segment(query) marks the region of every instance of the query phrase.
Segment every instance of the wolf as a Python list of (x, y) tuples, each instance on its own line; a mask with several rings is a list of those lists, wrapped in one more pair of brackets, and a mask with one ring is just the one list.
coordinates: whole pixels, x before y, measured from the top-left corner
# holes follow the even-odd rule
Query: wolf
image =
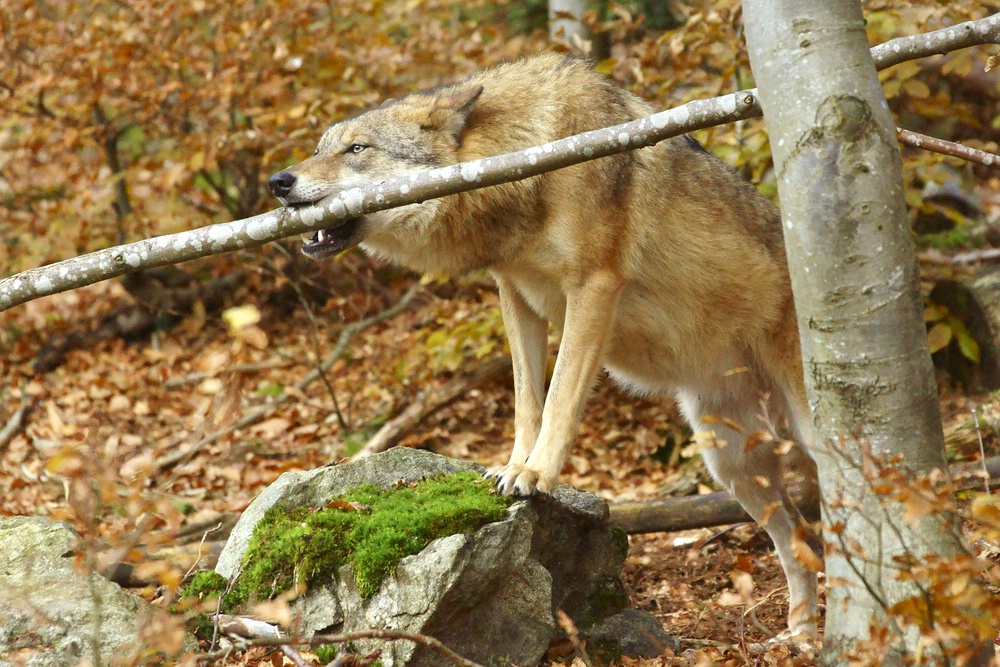
[[(585, 402), (602, 367), (619, 385), (637, 394), (672, 394), (695, 431), (715, 432), (715, 445), (702, 453), (708, 470), (770, 534), (787, 578), (790, 601), (787, 634), (816, 634), (818, 578), (795, 554), (805, 544), (795, 535), (804, 522), (786, 490), (779, 451), (762, 433), (762, 414), (808, 448), (812, 438), (796, 321), (778, 209), (691, 137), (680, 137), (525, 179), (357, 217), (311, 235), (302, 252), (313, 258), (330, 257), (358, 245), (371, 254), (424, 273), (456, 275), (487, 269), (495, 279), (513, 362), (515, 412), (513, 449), (508, 464), (489, 471), (503, 494), (551, 493), (575, 439)], [(434, 90), (416, 92), (335, 124), (323, 133), (313, 156), (270, 177), (269, 190), (287, 206), (305, 205), (357, 185), (523, 149), (647, 116), (655, 109), (592, 70), (586, 61), (553, 53), (498, 66)], [(547, 331), (550, 323), (562, 332), (556, 363), (546, 392)]]

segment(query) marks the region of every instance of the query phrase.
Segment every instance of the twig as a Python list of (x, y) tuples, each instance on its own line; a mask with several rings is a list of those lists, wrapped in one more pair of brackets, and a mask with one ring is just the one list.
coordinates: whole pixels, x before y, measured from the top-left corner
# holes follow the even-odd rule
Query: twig
[(207, 519), (186, 525), (172, 534), (173, 544), (184, 545), (201, 539), (205, 534), (220, 531), (217, 539), (226, 540), (238, 519), (240, 514), (227, 512), (214, 515)]
[[(282, 638), (282, 634), (279, 628), (275, 625), (249, 617), (220, 614), (216, 611), (216, 626), (222, 631), (231, 636), (254, 639), (259, 638), (269, 639)], [(281, 651), (298, 667), (309, 667), (309, 665), (295, 649), (287, 643), (283, 641), (278, 644)]]
[(1000, 248), (990, 248), (988, 249), (978, 250), (959, 254), (952, 257), (952, 262), (959, 264), (967, 264), (984, 261), (990, 261), (1000, 259)]
[(928, 250), (920, 253), (919, 257), (921, 261), (941, 265), (949, 265), (953, 266), (988, 262), (992, 262), (1000, 260), (1000, 248), (988, 248), (986, 249), (976, 250), (949, 256), (943, 254), (936, 250)]
[(293, 393), (298, 394), (314, 381), (342, 355), (352, 337), (359, 332), (369, 327), (380, 323), (395, 316), (404, 310), (423, 286), (418, 281), (394, 305), (370, 317), (347, 326), (341, 332), (336, 345), (319, 366), (315, 368), (294, 385), (298, 392), (287, 392), (273, 402), (259, 407), (247, 413), (233, 424), (201, 439), (186, 449), (162, 458), (156, 463), (157, 473), (190, 459), (205, 446), (224, 436), (253, 424), (271, 414), (282, 404), (291, 399)]
[(200, 563), (202, 557), (202, 553), (205, 541), (210, 533), (220, 529), (223, 527), (223, 522), (219, 521), (214, 527), (204, 532), (199, 543), (198, 552), (195, 561), (188, 569), (182, 578), (182, 580), (186, 580)]
[[(364, 639), (403, 640), (410, 641), (436, 652), (457, 667), (484, 667), (479, 664), (463, 657), (433, 637), (411, 632), (396, 630), (367, 629), (350, 632), (334, 634), (320, 634), (307, 638), (284, 637), (280, 638), (272, 637), (263, 637), (250, 639), (245, 642), (247, 646), (266, 646), (299, 645), (314, 646), (333, 643), (339, 644)], [(218, 657), (209, 653), (198, 658), (200, 662), (208, 662)]]
[(910, 146), (959, 158), (992, 167), (1000, 167), (1000, 156), (981, 150), (969, 147), (962, 144), (932, 137), (901, 128), (897, 128), (897, 137), (900, 143)]
[(0, 450), (2, 450), (21, 430), (26, 422), (26, 417), (31, 408), (34, 403), (28, 403), (15, 411), (0, 431)]

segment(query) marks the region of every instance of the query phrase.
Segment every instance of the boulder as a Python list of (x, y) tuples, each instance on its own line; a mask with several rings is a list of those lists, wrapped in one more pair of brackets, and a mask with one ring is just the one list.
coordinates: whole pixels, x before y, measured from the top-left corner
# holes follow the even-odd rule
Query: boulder
[[(582, 631), (628, 608), (629, 599), (620, 577), (628, 547), (625, 532), (611, 526), (607, 504), (595, 496), (561, 484), (552, 495), (513, 502), (504, 520), (486, 525), (471, 535), (459, 534), (435, 540), (417, 554), (403, 558), (372, 597), (359, 595), (351, 565), (342, 567), (336, 581), (313, 587), (296, 601), (298, 632), (307, 635), (375, 628), (401, 630), (433, 636), (463, 656), (484, 665), (536, 664), (557, 634), (555, 611), (562, 608)], [(227, 579), (237, 573), (257, 522), (270, 507), (322, 507), (351, 488), (365, 483), (389, 487), (400, 481), (414, 482), (435, 475), (484, 470), (479, 465), (408, 448), (395, 448), (353, 463), (282, 475), (248, 507), (234, 529), (215, 569)], [(366, 652), (379, 645), (385, 667), (441, 665), (441, 656), (408, 642), (356, 641), (355, 650)]]
[(0, 517), (0, 654), (13, 662), (6, 662), (0, 657), (0, 665), (23, 665), (27, 667), (69, 667), (98, 657), (102, 665), (124, 664), (141, 648), (140, 631), (153, 615), (153, 608), (142, 599), (94, 573), (87, 574), (78, 570), (75, 559), (78, 537), (70, 525), (38, 517)]

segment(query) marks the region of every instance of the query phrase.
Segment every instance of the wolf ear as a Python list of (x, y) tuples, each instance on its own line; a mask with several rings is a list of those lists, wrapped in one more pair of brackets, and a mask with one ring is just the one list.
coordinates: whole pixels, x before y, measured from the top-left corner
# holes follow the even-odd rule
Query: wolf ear
[(436, 92), (431, 99), (431, 105), (425, 122), (421, 123), (421, 127), (427, 129), (433, 129), (449, 133), (458, 141), (465, 128), (469, 115), (483, 91), (483, 85), (476, 84), (456, 87)]

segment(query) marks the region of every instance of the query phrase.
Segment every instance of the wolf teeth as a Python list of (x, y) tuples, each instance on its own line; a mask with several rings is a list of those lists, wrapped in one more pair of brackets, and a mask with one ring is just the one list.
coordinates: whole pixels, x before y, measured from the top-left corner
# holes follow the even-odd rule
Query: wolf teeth
[(319, 243), (325, 243), (326, 241), (326, 234), (325, 230), (319, 230), (317, 233), (317, 238)]

